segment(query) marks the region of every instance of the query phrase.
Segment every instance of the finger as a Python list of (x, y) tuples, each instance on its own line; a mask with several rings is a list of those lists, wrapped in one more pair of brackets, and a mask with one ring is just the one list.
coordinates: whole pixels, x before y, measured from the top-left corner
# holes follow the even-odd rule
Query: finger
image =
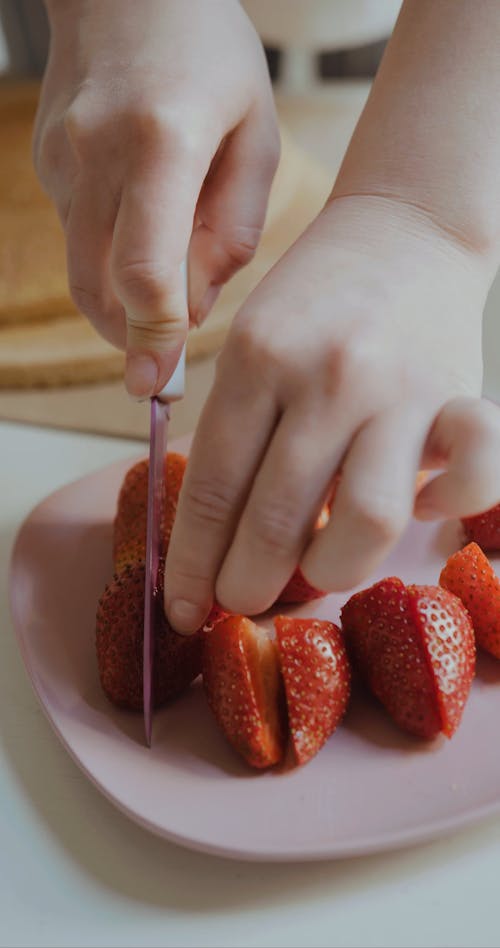
[(237, 529), (236, 535), (220, 572), (216, 588), (217, 597), (232, 612), (252, 615), (265, 610), (275, 601), (292, 574), (313, 531), (316, 520), (348, 443), (351, 430), (347, 413), (335, 420), (331, 412), (318, 414), (315, 404), (290, 406), (276, 430), (254, 484)]
[(342, 591), (352, 588), (368, 576), (399, 538), (412, 512), (416, 475), (428, 425), (428, 415), (398, 407), (375, 417), (367, 422), (355, 437), (342, 467), (342, 476), (335, 497), (331, 518), (327, 526), (315, 535), (301, 563), (302, 570), (307, 580), (316, 587), (328, 591)]
[(213, 603), (216, 577), (233, 536), (238, 516), (244, 504), (256, 470), (276, 422), (277, 407), (265, 389), (249, 379), (244, 379), (235, 371), (232, 376), (218, 379), (204, 409), (192, 447), (180, 497), (166, 562), (165, 607), (170, 623), (180, 632), (193, 632), (203, 623)]
[(176, 365), (187, 333), (188, 317), (184, 283), (181, 274), (181, 264), (187, 253), (197, 199), (206, 168), (186, 147), (179, 145), (157, 150), (149, 159), (149, 164), (133, 168), (124, 186), (113, 237), (111, 267), (113, 288), (125, 309), (127, 322), (127, 362), (125, 379), (129, 393), (137, 397), (147, 397), (160, 390), (166, 384)]
[(67, 268), (70, 292), (76, 306), (90, 321), (104, 338), (120, 348), (125, 348), (126, 334), (125, 311), (112, 289), (110, 277), (110, 257), (111, 241), (116, 213), (116, 204), (109, 191), (103, 188), (99, 180), (87, 178), (75, 187), (66, 223)]
[(279, 136), (270, 117), (263, 120), (252, 114), (228, 137), (216, 158), (202, 188), (197, 208), (195, 226), (190, 244), (190, 320), (199, 325), (207, 315), (222, 286), (240, 268), (246, 265), (253, 257), (263, 229), (270, 188), (279, 158)]
[(449, 402), (440, 412), (431, 430), (425, 450), (428, 455), (440, 458), (447, 470), (430, 481), (418, 495), (415, 505), (415, 516), (421, 520), (470, 516), (490, 508), (500, 501), (500, 407), (488, 400), (460, 397)]

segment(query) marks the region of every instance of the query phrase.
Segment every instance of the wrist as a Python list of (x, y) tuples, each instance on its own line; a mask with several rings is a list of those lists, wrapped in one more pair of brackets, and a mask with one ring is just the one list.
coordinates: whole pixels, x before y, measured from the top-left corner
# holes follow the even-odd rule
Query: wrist
[(500, 242), (495, 239), (479, 240), (475, 228), (460, 227), (448, 221), (439, 208), (434, 209), (411, 196), (395, 195), (390, 189), (382, 187), (348, 192), (341, 181), (340, 187), (336, 184), (327, 202), (325, 211), (337, 231), (343, 232), (341, 239), (349, 241), (353, 245), (357, 240), (361, 248), (365, 247), (376, 260), (379, 254), (386, 260), (389, 253), (400, 257), (417, 258), (425, 264), (441, 260), (445, 266), (456, 267), (461, 275), (487, 293), (497, 270), (500, 259)]

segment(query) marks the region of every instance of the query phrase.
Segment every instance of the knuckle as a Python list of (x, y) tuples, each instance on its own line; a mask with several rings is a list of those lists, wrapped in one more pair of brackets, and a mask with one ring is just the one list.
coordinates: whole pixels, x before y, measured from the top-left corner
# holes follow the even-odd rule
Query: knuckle
[(183, 490), (184, 496), (183, 501), (190, 515), (198, 523), (204, 525), (209, 524), (213, 527), (220, 529), (225, 527), (232, 513), (235, 498), (234, 492), (227, 483), (221, 480), (209, 479), (194, 479), (187, 482)]
[(233, 234), (230, 239), (226, 241), (225, 248), (227, 254), (232, 265), (238, 268), (242, 267), (249, 263), (255, 254), (262, 232), (261, 228), (257, 227), (239, 227), (236, 233)]
[(281, 140), (278, 126), (273, 124), (273, 129), (266, 135), (266, 143), (263, 149), (261, 158), (263, 170), (270, 176), (273, 176), (279, 164), (281, 153)]
[(140, 148), (179, 155), (185, 158), (196, 154), (198, 147), (198, 123), (189, 121), (181, 115), (180, 110), (171, 106), (147, 103), (142, 106), (139, 102), (130, 112), (127, 117), (127, 125), (133, 133), (134, 143)]
[(171, 273), (155, 261), (147, 260), (138, 260), (120, 259), (115, 262), (114, 269), (114, 275), (116, 282), (132, 308), (136, 307), (144, 309), (153, 314), (163, 310), (172, 280)]
[(289, 556), (291, 551), (295, 549), (297, 542), (297, 512), (294, 506), (273, 500), (258, 506), (249, 514), (249, 528), (252, 532), (254, 543), (265, 552), (274, 556)]
[(283, 346), (275, 344), (274, 337), (266, 326), (267, 320), (256, 311), (243, 311), (238, 314), (233, 323), (230, 334), (228, 349), (228, 357), (234, 360), (240, 370), (244, 371), (253, 376), (257, 373), (260, 380), (264, 376), (274, 380), (283, 362)]
[(354, 524), (354, 529), (367, 534), (372, 541), (383, 545), (394, 541), (400, 534), (404, 528), (406, 519), (391, 495), (379, 492), (371, 494), (369, 498), (352, 496), (348, 498), (348, 508)]
[(48, 183), (52, 177), (56, 176), (61, 164), (63, 149), (63, 136), (61, 126), (57, 123), (50, 123), (45, 125), (38, 135), (33, 144), (33, 154), (35, 166), (38, 175), (43, 186), (47, 188)]
[(79, 311), (92, 320), (99, 319), (103, 314), (104, 308), (101, 294), (97, 291), (72, 282), (69, 286), (71, 298)]

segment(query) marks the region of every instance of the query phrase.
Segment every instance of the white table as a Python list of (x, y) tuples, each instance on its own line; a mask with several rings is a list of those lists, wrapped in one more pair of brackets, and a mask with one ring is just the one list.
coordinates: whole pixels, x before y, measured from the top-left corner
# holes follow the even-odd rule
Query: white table
[(500, 855), (500, 818), (442, 841), (391, 854), (326, 863), (271, 865), (234, 862), (189, 852), (154, 837), (121, 814), (90, 784), (61, 746), (40, 709), (24, 669), (13, 634), (7, 599), (7, 567), (15, 533), (26, 514), (43, 496), (67, 482), (115, 460), (144, 451), (142, 443), (51, 431), (12, 424), (1, 424), (0, 559), (1, 564), (0, 745), (0, 942), (1, 946), (79, 946), (177, 946), (288, 946), (458, 946), (498, 946), (500, 942), (499, 885)]

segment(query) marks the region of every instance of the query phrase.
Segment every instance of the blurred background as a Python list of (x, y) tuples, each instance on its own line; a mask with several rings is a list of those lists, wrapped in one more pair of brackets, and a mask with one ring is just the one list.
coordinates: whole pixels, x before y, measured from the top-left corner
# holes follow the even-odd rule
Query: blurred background
[[(56, 215), (38, 185), (31, 165), (30, 146), (31, 128), (48, 47), (49, 30), (42, 0), (0, 0), (0, 126), (2, 134), (0, 157), (0, 417), (120, 435), (146, 437), (148, 430), (147, 408), (130, 403), (122, 386), (123, 356), (104, 343), (76, 311), (67, 294), (63, 242)], [(242, 2), (262, 38), (274, 87), (283, 140), (283, 154), (273, 188), (264, 235), (256, 258), (223, 292), (204, 328), (190, 335), (187, 394), (174, 419), (174, 434), (192, 430), (213, 377), (214, 359), (224, 339), (234, 313), (256, 283), (320, 210), (329, 192), (401, 6), (397, 0), (246, 0)], [(500, 400), (500, 283), (498, 279), (488, 300), (484, 333), (486, 361), (485, 394)]]

